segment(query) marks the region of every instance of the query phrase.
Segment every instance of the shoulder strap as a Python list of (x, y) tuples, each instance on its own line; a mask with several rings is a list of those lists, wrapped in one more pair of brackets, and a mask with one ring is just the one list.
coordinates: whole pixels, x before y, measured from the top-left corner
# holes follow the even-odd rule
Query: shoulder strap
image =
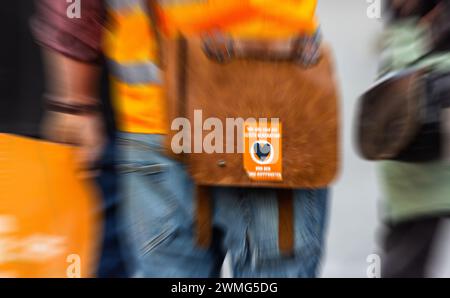
[(158, 58), (157, 63), (159, 67), (162, 67), (163, 56), (162, 47), (162, 36), (160, 28), (161, 23), (160, 16), (160, 12), (159, 5), (156, 0), (143, 0), (146, 1), (147, 7), (147, 12), (150, 19), (152, 30), (157, 42), (157, 54)]

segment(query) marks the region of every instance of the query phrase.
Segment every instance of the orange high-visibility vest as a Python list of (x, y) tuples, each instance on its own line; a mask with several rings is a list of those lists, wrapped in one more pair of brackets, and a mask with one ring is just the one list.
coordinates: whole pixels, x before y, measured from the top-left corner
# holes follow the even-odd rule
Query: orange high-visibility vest
[[(105, 33), (105, 39), (104, 48), (110, 63), (113, 85), (113, 98), (116, 103), (119, 129), (128, 132), (165, 134), (167, 129), (167, 120), (165, 116), (165, 104), (163, 92), (160, 85), (161, 81), (160, 71), (155, 62), (157, 58), (157, 45), (146, 10), (147, 0), (107, 0), (109, 15), (108, 27)], [(180, 31), (186, 34), (197, 34), (204, 31), (220, 29), (234, 36), (247, 37), (273, 38), (290, 36), (298, 34), (311, 34), (317, 30), (318, 25), (315, 15), (317, 0), (181, 0), (177, 1), (169, 0), (159, 0), (162, 25), (168, 34)]]

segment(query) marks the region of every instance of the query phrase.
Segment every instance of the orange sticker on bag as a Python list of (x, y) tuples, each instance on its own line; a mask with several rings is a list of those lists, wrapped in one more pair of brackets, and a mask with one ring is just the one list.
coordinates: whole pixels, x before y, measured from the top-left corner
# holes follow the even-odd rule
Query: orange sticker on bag
[(251, 180), (258, 181), (282, 181), (282, 129), (281, 124), (276, 118), (269, 121), (262, 119), (258, 120), (247, 120), (244, 125), (244, 168)]

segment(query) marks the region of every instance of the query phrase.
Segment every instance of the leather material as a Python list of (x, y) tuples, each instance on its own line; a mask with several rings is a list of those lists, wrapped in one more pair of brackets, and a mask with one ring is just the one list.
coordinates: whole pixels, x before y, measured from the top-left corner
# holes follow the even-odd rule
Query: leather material
[[(289, 189), (281, 189), (277, 191), (278, 203), (278, 216), (279, 220), (278, 233), (278, 243), (280, 251), (283, 255), (291, 255), (293, 252), (295, 241), (294, 234), (295, 236), (294, 225), (295, 221), (294, 216), (294, 209), (293, 190)], [(212, 208), (211, 193), (209, 187), (196, 185), (195, 189), (196, 207), (196, 241), (199, 246), (206, 248), (211, 245), (212, 237)]]
[(201, 247), (209, 247), (211, 243), (212, 239), (212, 216), (211, 197), (210, 190), (208, 187), (196, 185), (195, 187), (196, 209), (196, 234), (197, 244)]
[(228, 62), (234, 59), (252, 59), (273, 61), (298, 63), (300, 65), (307, 67), (316, 64), (320, 58), (321, 33), (319, 31), (311, 36), (305, 36), (293, 38), (264, 41), (252, 39), (238, 39), (227, 36), (220, 33), (210, 34), (203, 38), (204, 44), (203, 46), (206, 54), (212, 59), (214, 59), (218, 62)]
[[(306, 59), (300, 64), (294, 59), (270, 59), (274, 57), (294, 57), (298, 48), (289, 43), (265, 44), (264, 45), (239, 41), (234, 46), (232, 54), (227, 47), (218, 46), (214, 49), (224, 49), (223, 54), (230, 54), (228, 59), (211, 59), (211, 53), (205, 52), (205, 39), (197, 38), (165, 40), (164, 56), (166, 93), (168, 100), (168, 118), (170, 122), (178, 117), (185, 117), (194, 124), (194, 110), (202, 110), (203, 118), (216, 117), (226, 124), (226, 118), (279, 118), (283, 128), (283, 182), (264, 182), (251, 180), (244, 169), (242, 154), (209, 153), (175, 155), (170, 147), (172, 138), (177, 131), (171, 131), (166, 139), (168, 154), (184, 160), (197, 186), (195, 196), (197, 204), (196, 227), (197, 243), (203, 247), (209, 246), (212, 238), (212, 229), (211, 200), (208, 186), (274, 187), (278, 189), (279, 215), (279, 249), (282, 254), (291, 255), (295, 242), (294, 235), (293, 190), (284, 188), (317, 188), (327, 186), (334, 179), (339, 165), (338, 134), (339, 121), (337, 88), (335, 83), (330, 51), (322, 48), (322, 59), (315, 65), (309, 68), (303, 68), (315, 59)], [(234, 152), (238, 152), (236, 138)], [(195, 140), (191, 139), (191, 149)]]
[(295, 236), (294, 225), (295, 221), (294, 214), (294, 208), (293, 191), (290, 189), (282, 189), (277, 192), (278, 198), (279, 222), (278, 236), (279, 235), (278, 243), (280, 252), (285, 255), (289, 255), (293, 253), (295, 241), (294, 234)]
[[(338, 97), (330, 51), (325, 46), (322, 50), (322, 59), (314, 67), (304, 68), (294, 63), (242, 59), (234, 60), (224, 64), (209, 59), (203, 50), (202, 38), (170, 39), (166, 43), (165, 80), (170, 120), (180, 117), (186, 117), (194, 124), (194, 110), (202, 110), (204, 119), (215, 117), (226, 123), (226, 118), (279, 118), (283, 128), (283, 182), (271, 182), (251, 181), (244, 170), (242, 154), (236, 153), (232, 154), (220, 153), (184, 154), (184, 159), (195, 182), (200, 185), (240, 186), (245, 187), (304, 188), (319, 188), (329, 185), (335, 177), (339, 166), (339, 122)], [(172, 137), (178, 131), (171, 131), (168, 137), (169, 144)], [(239, 151), (235, 139), (235, 152)]]

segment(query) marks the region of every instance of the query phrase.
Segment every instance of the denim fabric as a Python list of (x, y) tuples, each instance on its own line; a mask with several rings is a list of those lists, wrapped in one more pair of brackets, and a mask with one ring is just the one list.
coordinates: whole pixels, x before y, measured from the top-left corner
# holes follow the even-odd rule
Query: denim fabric
[(282, 256), (278, 248), (278, 206), (275, 191), (270, 189), (212, 188), (213, 212), (213, 244), (208, 248), (202, 248), (196, 245), (194, 235), (195, 204), (193, 198), (193, 183), (186, 172), (185, 165), (164, 155), (161, 143), (163, 137), (159, 135), (121, 133), (118, 138), (119, 154), (118, 161), (123, 193), (123, 207), (122, 214), (125, 225), (127, 244), (134, 258), (133, 272), (139, 276), (150, 277), (218, 277), (226, 253), (230, 253), (234, 277), (315, 277), (323, 251), (328, 195), (328, 189), (306, 190), (296, 190), (294, 198), (295, 230), (295, 251), (292, 257)]
[(119, 233), (120, 228), (117, 209), (120, 203), (118, 200), (118, 175), (114, 163), (116, 148), (115, 143), (111, 141), (106, 147), (99, 165), (100, 173), (97, 182), (102, 193), (103, 204), (102, 205), (102, 212), (104, 220), (103, 225), (103, 236), (99, 262), (97, 272), (97, 277), (102, 278), (121, 278), (128, 277), (125, 264), (126, 260), (120, 244)]

